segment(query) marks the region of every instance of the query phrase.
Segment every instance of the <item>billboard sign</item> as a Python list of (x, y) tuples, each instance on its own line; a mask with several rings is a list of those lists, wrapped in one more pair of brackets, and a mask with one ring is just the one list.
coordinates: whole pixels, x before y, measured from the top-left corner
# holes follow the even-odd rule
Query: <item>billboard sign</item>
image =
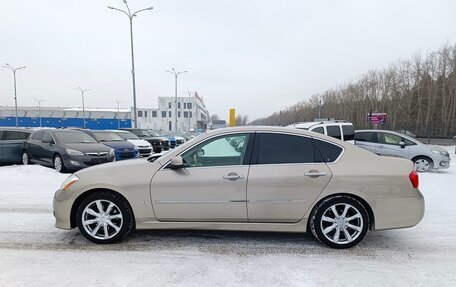
[(366, 116), (366, 123), (371, 124), (385, 124), (387, 120), (387, 114), (385, 113), (367, 113)]

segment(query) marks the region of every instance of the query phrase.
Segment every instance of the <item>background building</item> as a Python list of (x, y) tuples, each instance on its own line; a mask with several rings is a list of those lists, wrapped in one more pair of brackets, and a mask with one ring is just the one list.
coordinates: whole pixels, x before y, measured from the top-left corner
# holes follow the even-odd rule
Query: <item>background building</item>
[(183, 132), (190, 131), (205, 130), (208, 128), (209, 112), (206, 107), (203, 99), (195, 92), (193, 96), (189, 97), (177, 97), (177, 130), (175, 126), (175, 97), (158, 97), (158, 108), (154, 109), (138, 108), (138, 128), (144, 128), (165, 131), (174, 131)]
[[(40, 113), (41, 115), (41, 127), (83, 127), (83, 115), (82, 108), (48, 107), (41, 107), (41, 114), (38, 107), (18, 107), (18, 121), (20, 127), (40, 127)], [(120, 109), (119, 112), (115, 109), (101, 109), (85, 108), (86, 127), (92, 129), (116, 129), (120, 127), (124, 128), (128, 128), (132, 125), (130, 109)], [(0, 126), (9, 126), (14, 127), (16, 123), (15, 107), (0, 106)]]

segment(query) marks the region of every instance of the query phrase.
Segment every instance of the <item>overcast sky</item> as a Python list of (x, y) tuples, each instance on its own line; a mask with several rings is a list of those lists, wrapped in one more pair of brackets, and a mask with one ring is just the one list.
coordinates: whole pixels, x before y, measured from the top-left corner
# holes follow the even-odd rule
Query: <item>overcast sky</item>
[[(174, 67), (178, 70), (189, 70), (179, 79), (179, 94), (184, 95), (183, 91), (196, 91), (203, 97), (210, 111), (227, 119), (228, 108), (236, 108), (238, 113), (249, 115), (250, 120), (266, 115), (328, 89), (355, 79), (370, 69), (381, 69), (400, 59), (408, 58), (415, 52), (435, 49), (447, 42), (453, 44), (456, 40), (456, 1), (380, 0), (339, 1), (269, 0), (129, 0), (132, 10), (153, 6), (154, 10), (144, 12), (134, 19), (134, 27), (138, 107), (155, 108), (158, 96), (174, 96), (174, 78), (164, 71)], [(80, 94), (74, 88), (78, 86), (92, 90), (86, 93), (86, 106), (111, 108), (115, 106), (114, 99), (123, 100), (122, 107), (132, 106), (129, 29), (128, 18), (123, 14), (107, 9), (107, 5), (124, 8), (122, 0), (0, 0), (0, 64), (8, 63), (14, 66), (27, 66), (27, 69), (18, 71), (18, 105), (35, 105), (34, 98), (46, 99), (45, 106), (81, 106)], [(0, 105), (14, 105), (12, 72), (0, 68)]]

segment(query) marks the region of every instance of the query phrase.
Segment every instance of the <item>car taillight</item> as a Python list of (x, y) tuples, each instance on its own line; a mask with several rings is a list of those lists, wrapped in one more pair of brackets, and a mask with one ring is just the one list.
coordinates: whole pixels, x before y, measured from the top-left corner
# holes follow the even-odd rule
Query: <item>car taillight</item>
[(413, 187), (416, 188), (418, 188), (419, 184), (419, 178), (418, 173), (414, 170), (409, 174), (409, 178), (411, 182)]

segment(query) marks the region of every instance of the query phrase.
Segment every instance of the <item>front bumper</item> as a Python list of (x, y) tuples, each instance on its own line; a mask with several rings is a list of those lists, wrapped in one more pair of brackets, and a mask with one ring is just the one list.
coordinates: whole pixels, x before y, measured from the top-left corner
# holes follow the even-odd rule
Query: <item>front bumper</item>
[(114, 155), (98, 156), (81, 155), (83, 156), (75, 155), (70, 155), (66, 154), (62, 158), (66, 169), (74, 171), (78, 170), (95, 165), (114, 161), (115, 157)]
[(53, 211), (55, 219), (55, 227), (61, 229), (67, 229), (67, 230), (71, 229), (71, 211), (73, 200), (70, 200), (72, 194), (64, 190), (60, 189), (55, 192), (53, 203)]
[(119, 150), (115, 150), (116, 160), (116, 161), (128, 159), (138, 158), (139, 156), (139, 151), (137, 150), (129, 150), (125, 151), (120, 149), (121, 150), (117, 149)]
[(433, 168), (436, 169), (446, 169), (450, 167), (450, 162), (451, 160), (449, 156), (448, 157), (445, 155), (437, 154), (432, 157), (434, 164)]

